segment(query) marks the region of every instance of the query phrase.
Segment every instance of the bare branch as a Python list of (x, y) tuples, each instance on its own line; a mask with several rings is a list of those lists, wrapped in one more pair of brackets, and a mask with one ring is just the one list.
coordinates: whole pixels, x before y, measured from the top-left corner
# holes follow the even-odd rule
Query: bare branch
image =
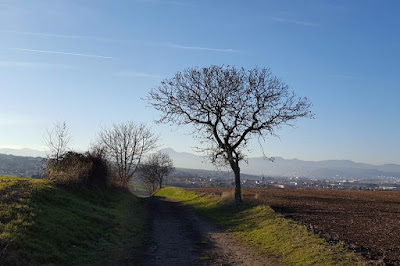
[(157, 147), (158, 136), (154, 135), (146, 125), (142, 124), (136, 124), (129, 120), (128, 122), (119, 124), (114, 124), (112, 129), (104, 128), (99, 135), (99, 144), (108, 156), (112, 164), (114, 164), (119, 178), (122, 185), (126, 185), (127, 183), (136, 171), (144, 155)]
[(150, 155), (148, 159), (140, 166), (139, 170), (141, 178), (145, 183), (149, 184), (153, 191), (154, 192), (157, 187), (162, 188), (164, 182), (169, 174), (174, 171), (173, 162), (169, 155), (162, 153), (158, 152)]
[(71, 138), (66, 122), (63, 122), (58, 122), (54, 123), (51, 130), (46, 130), (46, 133), (44, 137), (44, 141), (48, 149), (47, 155), (48, 159), (53, 159), (57, 164), (61, 159), (64, 154), (65, 154), (69, 147), (68, 148)]
[(275, 136), (278, 129), (285, 125), (291, 126), (299, 118), (314, 118), (310, 110), (311, 104), (307, 98), (298, 97), (278, 78), (272, 75), (269, 69), (263, 68), (256, 68), (248, 70), (241, 68), (217, 66), (212, 66), (204, 68), (189, 68), (181, 72), (176, 73), (174, 77), (162, 81), (158, 87), (152, 89), (147, 98), (149, 102), (153, 107), (161, 112), (161, 117), (157, 122), (178, 125), (193, 125), (198, 133), (205, 141), (214, 144), (203, 149), (210, 155), (212, 163), (216, 163), (221, 159), (231, 166), (237, 176), (236, 183), (240, 185), (240, 173), (239, 162), (245, 158), (245, 150), (251, 137), (264, 137), (270, 135)]

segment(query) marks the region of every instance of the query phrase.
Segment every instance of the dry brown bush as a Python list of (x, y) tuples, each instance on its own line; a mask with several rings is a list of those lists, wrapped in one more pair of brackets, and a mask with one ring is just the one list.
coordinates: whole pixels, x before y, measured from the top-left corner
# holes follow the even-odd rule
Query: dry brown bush
[(72, 186), (104, 187), (115, 184), (112, 172), (109, 169), (107, 161), (101, 157), (87, 153), (84, 154), (71, 151), (64, 154), (61, 159), (57, 161), (52, 159), (48, 160), (45, 178), (52, 181), (57, 184)]

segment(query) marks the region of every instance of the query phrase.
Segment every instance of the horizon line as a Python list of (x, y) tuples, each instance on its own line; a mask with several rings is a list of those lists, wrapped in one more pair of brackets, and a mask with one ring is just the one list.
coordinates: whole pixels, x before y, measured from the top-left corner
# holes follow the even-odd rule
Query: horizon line
[[(255, 156), (253, 157), (248, 157), (248, 159), (255, 158), (281, 158), (285, 160), (298, 160), (306, 162), (316, 162), (337, 161), (350, 161), (354, 163), (356, 163), (367, 164), (376, 166), (389, 165), (396, 165), (400, 166), (400, 163), (379, 163), (365, 162), (355, 161), (351, 159), (328, 159), (314, 160), (310, 160), (295, 158), (287, 158), (280, 156)], [(1, 146), (0, 144), (0, 151), (5, 149), (12, 150), (30, 150), (36, 152), (41, 152), (46, 153), (46, 151), (45, 150), (41, 150), (30, 148), (22, 147), (18, 145), (7, 145)], [(177, 151), (174, 149), (170, 147), (165, 147), (167, 148), (162, 148), (157, 151), (160, 151), (169, 149), (177, 153), (188, 153), (196, 156), (203, 157), (200, 155), (192, 152), (182, 151)], [(73, 151), (82, 152), (85, 150), (79, 149), (70, 149)], [(26, 157), (30, 157), (32, 156), (28, 156)]]

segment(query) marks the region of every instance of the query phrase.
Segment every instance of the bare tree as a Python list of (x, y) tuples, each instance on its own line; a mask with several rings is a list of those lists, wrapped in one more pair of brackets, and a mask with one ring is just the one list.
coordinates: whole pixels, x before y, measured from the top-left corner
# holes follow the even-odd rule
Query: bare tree
[(162, 113), (161, 117), (158, 122), (176, 125), (184, 125), (191, 124), (195, 128), (194, 133), (201, 137), (201, 143), (210, 145), (201, 149), (208, 153), (213, 163), (222, 162), (232, 168), (235, 176), (235, 200), (237, 205), (242, 202), (241, 191), (240, 171), (239, 162), (245, 158), (245, 150), (251, 137), (264, 137), (268, 135), (276, 135), (275, 131), (283, 125), (291, 125), (294, 120), (301, 117), (313, 118), (310, 108), (311, 104), (307, 98), (298, 97), (278, 78), (272, 75), (269, 69), (263, 68), (256, 68), (248, 70), (241, 68), (217, 66), (211, 66), (204, 68), (189, 68), (181, 72), (176, 73), (174, 77), (162, 81), (160, 85), (152, 89), (147, 98), (151, 105)]
[(103, 147), (112, 164), (115, 165), (116, 171), (121, 186), (126, 186), (128, 182), (136, 171), (144, 155), (154, 149), (158, 140), (158, 137), (152, 133), (150, 129), (143, 124), (136, 124), (131, 121), (119, 124), (114, 124), (111, 129), (103, 129), (99, 135), (99, 143), (100, 147)]
[(105, 161), (107, 158), (107, 150), (105, 146), (101, 141), (99, 141), (91, 143), (88, 152), (89, 154), (96, 157), (103, 158)]
[(158, 152), (150, 155), (146, 161), (141, 165), (140, 170), (141, 177), (144, 182), (151, 186), (153, 193), (157, 187), (162, 188), (164, 182), (169, 174), (174, 171), (173, 162), (169, 155), (162, 153)]
[(67, 125), (65, 121), (63, 122), (57, 122), (53, 124), (53, 128), (50, 130), (46, 130), (46, 135), (45, 133), (44, 139), (45, 143), (49, 150), (47, 154), (48, 159), (52, 159), (56, 164), (60, 161), (62, 157), (66, 152), (71, 139)]

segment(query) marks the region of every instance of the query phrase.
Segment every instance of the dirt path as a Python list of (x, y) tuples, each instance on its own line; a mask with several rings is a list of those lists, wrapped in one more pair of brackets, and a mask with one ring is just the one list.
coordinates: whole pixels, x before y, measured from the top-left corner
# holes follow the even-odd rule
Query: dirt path
[(194, 214), (192, 211), (178, 203), (169, 201), (165, 199), (154, 197), (150, 201), (151, 217), (151, 231), (148, 242), (148, 247), (144, 257), (143, 265), (246, 265), (273, 265), (265, 259), (261, 257), (242, 245), (236, 242), (232, 237), (218, 229), (217, 227)]

